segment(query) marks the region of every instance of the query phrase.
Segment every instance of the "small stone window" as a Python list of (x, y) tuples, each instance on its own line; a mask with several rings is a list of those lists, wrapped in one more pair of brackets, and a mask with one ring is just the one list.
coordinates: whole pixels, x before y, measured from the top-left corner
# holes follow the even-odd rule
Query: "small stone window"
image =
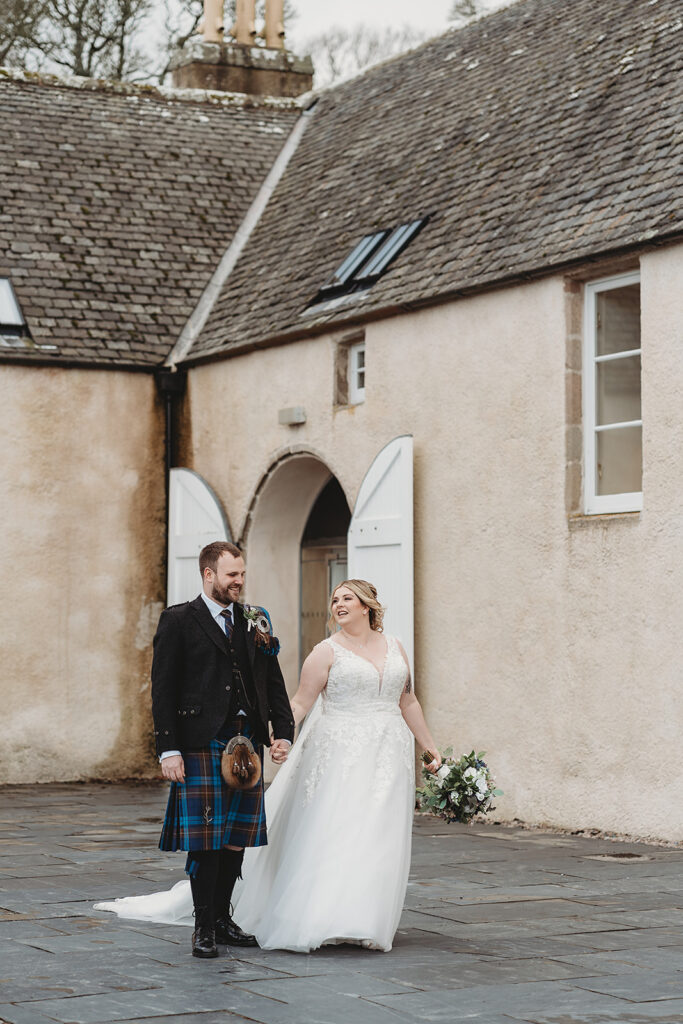
[(365, 400), (365, 341), (363, 340), (350, 346), (349, 351), (349, 404), (359, 404)]
[(365, 401), (365, 377), (366, 373), (365, 360), (365, 334), (362, 330), (342, 339), (337, 348), (335, 401), (337, 406), (347, 406), (360, 404)]

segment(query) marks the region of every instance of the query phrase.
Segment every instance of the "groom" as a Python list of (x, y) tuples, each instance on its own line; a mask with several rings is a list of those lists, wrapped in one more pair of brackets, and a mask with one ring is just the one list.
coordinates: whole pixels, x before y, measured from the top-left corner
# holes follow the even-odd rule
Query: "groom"
[[(256, 946), (256, 938), (243, 932), (231, 917), (230, 901), (236, 879), (240, 876), (245, 847), (267, 844), (263, 779), (252, 790), (229, 789), (221, 776), (221, 755), (229, 739), (239, 733), (250, 737), (262, 758), (264, 745), (270, 745), (272, 759), (277, 763), (285, 761), (294, 733), (294, 720), (277, 657), (279, 645), (272, 633), (267, 613), (238, 603), (245, 579), (245, 564), (239, 549), (229, 542), (216, 542), (205, 546), (198, 557), (203, 590), (195, 600), (163, 610), (154, 641), (152, 676), (152, 701), (156, 743), (163, 777), (172, 782), (159, 846), (163, 850), (186, 850), (195, 914), (192, 953), (198, 957), (217, 957), (217, 944)], [(269, 741), (269, 721), (276, 739)]]

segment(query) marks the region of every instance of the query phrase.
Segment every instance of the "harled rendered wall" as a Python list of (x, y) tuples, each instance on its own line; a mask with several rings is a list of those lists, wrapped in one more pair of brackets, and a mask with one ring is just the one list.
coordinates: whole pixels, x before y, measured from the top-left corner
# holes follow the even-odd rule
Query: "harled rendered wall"
[[(188, 409), (192, 426), (186, 460), (219, 492), (238, 538), (260, 481), (275, 459), (291, 448), (317, 453), (338, 476), (351, 505), (373, 456), (393, 437), (410, 431), (415, 437), (415, 608), (417, 689), (440, 745), (484, 749), (506, 796), (499, 803), (500, 816), (569, 827), (593, 827), (667, 838), (683, 838), (680, 809), (683, 804), (683, 687), (679, 636), (683, 614), (683, 518), (680, 507), (683, 466), (682, 342), (683, 246), (648, 255), (641, 259), (645, 510), (640, 514), (594, 517), (573, 516), (565, 493), (568, 459), (566, 427), (574, 415), (566, 406), (566, 366), (572, 347), (566, 283), (560, 276), (367, 326), (367, 401), (353, 408), (334, 408), (334, 360), (339, 334), (245, 355), (190, 371)], [(278, 426), (278, 408), (303, 404), (308, 422), (300, 427)], [(273, 572), (273, 593), (250, 593), (252, 599), (282, 606), (282, 579)], [(221, 412), (225, 446), (216, 439), (215, 410)], [(298, 637), (290, 627), (281, 639), (294, 650)], [(289, 601), (299, 600), (293, 585)]]
[(0, 474), (0, 520), (4, 532), (0, 552), (0, 605), (2, 609), (0, 683), (3, 728), (0, 733), (0, 782), (16, 783), (79, 779), (135, 777), (155, 771), (150, 740), (149, 691), (150, 644), (164, 597), (164, 518), (163, 419), (156, 403), (152, 375), (89, 370), (0, 365), (0, 434), (4, 440)]

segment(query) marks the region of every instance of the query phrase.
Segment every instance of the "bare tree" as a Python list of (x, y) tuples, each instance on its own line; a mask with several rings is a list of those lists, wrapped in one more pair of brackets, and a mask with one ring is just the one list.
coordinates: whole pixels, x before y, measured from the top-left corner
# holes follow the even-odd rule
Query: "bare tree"
[(379, 30), (359, 25), (352, 29), (335, 26), (320, 34), (302, 41), (302, 51), (311, 55), (315, 69), (315, 83), (317, 87), (323, 87), (351, 77), (365, 69), (385, 59), (403, 52), (420, 43), (426, 38), (426, 34), (409, 26)]
[(84, 76), (127, 77), (139, 70), (143, 60), (143, 55), (137, 41), (138, 30), (152, 9), (154, 0), (0, 0), (0, 37), (3, 41), (2, 58), (9, 66), (46, 67), (53, 69), (65, 69), (74, 74)]
[[(167, 73), (171, 51), (184, 44), (197, 31), (203, 12), (203, 0), (0, 0), (0, 64), (52, 71), (65, 70), (79, 76), (163, 81)], [(225, 23), (229, 29), (235, 16), (235, 0), (225, 0)], [(288, 26), (297, 15), (291, 0), (285, 0), (284, 15)], [(257, 2), (257, 17), (263, 18), (265, 2)]]
[(17, 64), (23, 62), (28, 51), (32, 49), (40, 35), (47, 5), (46, 0), (0, 0), (0, 64), (5, 65), (10, 62)]

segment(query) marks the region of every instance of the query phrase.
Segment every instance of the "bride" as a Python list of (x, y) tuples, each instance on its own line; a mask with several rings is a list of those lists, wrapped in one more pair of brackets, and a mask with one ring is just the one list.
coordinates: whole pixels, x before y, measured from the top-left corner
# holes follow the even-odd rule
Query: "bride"
[[(303, 664), (299, 688), (291, 702), (296, 724), (307, 719), (288, 759), (267, 791), (268, 845), (247, 851), (242, 880), (235, 889), (233, 918), (245, 931), (254, 933), (261, 948), (307, 952), (326, 944), (352, 942), (383, 951), (390, 951), (403, 906), (410, 864), (412, 818), (415, 795), (413, 733), (419, 745), (433, 757), (429, 770), (436, 770), (442, 762), (412, 688), (406, 653), (397, 639), (382, 632), (383, 611), (374, 586), (363, 580), (346, 580), (335, 589), (330, 600), (330, 626), (338, 631), (316, 646)], [(181, 881), (171, 891), (95, 905), (129, 918), (192, 924), (192, 903), (189, 882)]]

